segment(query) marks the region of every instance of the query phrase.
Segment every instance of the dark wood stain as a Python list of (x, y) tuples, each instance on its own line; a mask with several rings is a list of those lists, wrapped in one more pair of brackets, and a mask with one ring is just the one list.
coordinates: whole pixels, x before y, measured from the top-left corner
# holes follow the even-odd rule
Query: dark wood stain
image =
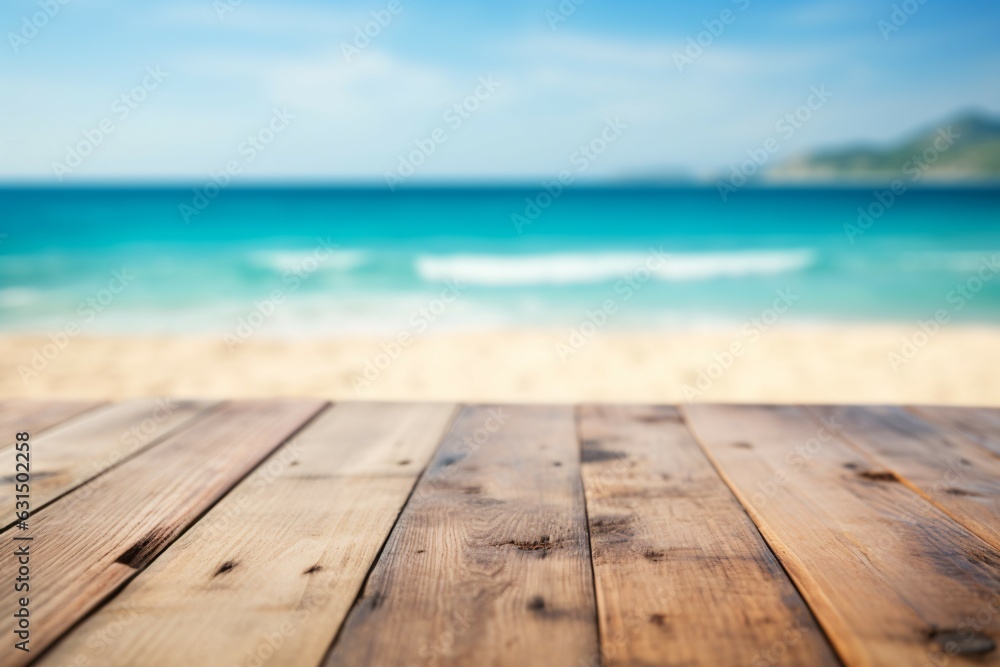
[(664, 413), (648, 415), (644, 415), (636, 417), (636, 421), (647, 423), (660, 423), (664, 422), (675, 423), (681, 423), (682, 421), (681, 416), (674, 412), (675, 413)]
[(865, 479), (873, 481), (894, 482), (899, 482), (898, 478), (894, 472), (881, 470), (874, 471), (870, 470), (866, 470), (858, 473), (858, 476)]
[(618, 451), (609, 451), (597, 449), (584, 448), (581, 455), (581, 462), (586, 463), (603, 462), (628, 458), (625, 453)]
[(234, 569), (239, 563), (230, 560), (223, 563), (217, 570), (212, 577), (216, 577), (220, 575), (228, 572)]
[(137, 570), (144, 569), (169, 542), (173, 535), (173, 530), (166, 527), (162, 527), (153, 529), (132, 545), (117, 558), (115, 562)]
[(453, 455), (449, 455), (441, 458), (438, 465), (440, 467), (446, 467), (451, 466), (457, 463), (462, 460), (462, 456)]
[(996, 650), (996, 644), (992, 638), (984, 634), (968, 629), (934, 629), (929, 634), (929, 638), (949, 655), (981, 656)]
[(599, 533), (630, 532), (629, 527), (632, 521), (632, 517), (627, 515), (599, 515), (592, 518), (590, 522), (590, 526), (593, 531)]
[(981, 497), (981, 494), (954, 487), (950, 487), (945, 490), (947, 494), (955, 496), (968, 497)]
[(543, 536), (536, 540), (511, 540), (504, 542), (498, 543), (494, 546), (500, 547), (514, 545), (518, 550), (525, 551), (542, 551), (551, 549), (558, 546), (550, 540), (549, 536)]

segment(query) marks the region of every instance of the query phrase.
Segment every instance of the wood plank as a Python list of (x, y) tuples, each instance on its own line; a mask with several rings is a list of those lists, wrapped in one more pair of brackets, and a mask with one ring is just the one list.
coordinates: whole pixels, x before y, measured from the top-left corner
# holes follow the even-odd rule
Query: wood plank
[(102, 402), (92, 401), (77, 401), (21, 399), (0, 400), (0, 442), (5, 444), (13, 440), (14, 433), (27, 432), (33, 437), (58, 424), (100, 406)]
[[(37, 511), (55, 499), (155, 443), (164, 436), (187, 424), (214, 403), (205, 401), (175, 401), (163, 399), (137, 399), (91, 411), (51, 429), (32, 439), (31, 458), (31, 503), (33, 511)], [(12, 507), (14, 502), (14, 485), (5, 483), (0, 486), (0, 507)], [(14, 461), (14, 444), (0, 450), (0, 461)], [(7, 530), (14, 522), (6, 514), (0, 527)]]
[(743, 509), (690, 435), (675, 407), (583, 406), (580, 411), (583, 477), (589, 521), (604, 664), (609, 667), (632, 665), (700, 665), (719, 667), (755, 664), (780, 665), (835, 665), (839, 663), (801, 598)]
[(1000, 550), (1000, 458), (953, 431), (943, 430), (898, 407), (818, 407), (810, 408), (815, 415), (838, 422), (843, 435), (894, 474), (903, 482), (995, 548)]
[(975, 408), (940, 406), (913, 406), (908, 409), (922, 418), (941, 427), (957, 431), (970, 440), (985, 448), (997, 456), (1000, 456), (1000, 409), (986, 408)]
[[(75, 665), (82, 659), (105, 667), (146, 665), (154, 655), (156, 667), (245, 664), (251, 655), (270, 667), (319, 665), (414, 485), (452, 419), (456, 406), (443, 404), (341, 404), (331, 408), (273, 454), (119, 594), (58, 643), (36, 665)], [(120, 628), (114, 643), (104, 646), (98, 639), (110, 628)]]
[[(222, 406), (193, 425), (82, 486), (88, 491), (71, 504), (59, 500), (32, 517), (27, 535), (32, 536), (30, 561), (31, 653), (12, 651), (4, 656), (5, 665), (17, 667), (29, 661), (146, 566), (183, 531), (264, 458), (322, 408), (323, 401), (243, 401)], [(18, 568), (14, 549), (4, 549), (0, 556), (0, 572), (16, 572)], [(0, 595), (0, 609), (16, 609), (14, 586), (4, 586)], [(11, 638), (16, 625), (13, 615), (5, 612), (0, 619), (0, 635)]]
[(891, 476), (836, 435), (836, 425), (821, 425), (804, 408), (692, 405), (683, 408), (695, 434), (787, 570), (846, 665), (1000, 665), (995, 645), (1000, 629), (1000, 554)]
[(461, 413), (397, 523), (363, 591), (326, 660), (327, 666), (494, 665), (577, 667), (599, 659), (589, 548), (572, 408), (568, 406), (468, 407)]

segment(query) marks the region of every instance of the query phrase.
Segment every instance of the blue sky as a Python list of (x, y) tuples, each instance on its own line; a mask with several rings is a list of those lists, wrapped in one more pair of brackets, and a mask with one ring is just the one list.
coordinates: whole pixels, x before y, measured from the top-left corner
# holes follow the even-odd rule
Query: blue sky
[[(445, 139), (422, 159), (411, 180), (544, 180), (569, 167), (579, 147), (599, 137), (608, 120), (617, 118), (627, 129), (587, 166), (585, 177), (608, 180), (682, 172), (701, 174), (724, 170), (775, 135), (775, 122), (804, 103), (815, 85), (833, 94), (789, 137), (782, 137), (776, 162), (812, 148), (862, 140), (887, 141), (971, 107), (1000, 115), (1000, 2), (909, 0), (910, 14), (886, 34), (896, 0), (631, 2), (509, 0), (505, 2), (400, 0), (342, 3), (301, 0), (189, 0), (125, 2), (106, 0), (7, 0), (0, 10), (5, 38), (0, 57), (0, 84), (6, 94), (0, 113), (0, 179), (58, 183), (56, 163), (65, 163), (71, 146), (102, 136), (60, 182), (127, 179), (201, 181), (235, 161), (244, 180), (340, 180), (380, 182), (439, 127)], [(244, 144), (271, 124), (276, 109), (292, 117), (250, 160)], [(373, 12), (392, 17), (362, 49), (355, 33), (373, 19)], [(480, 97), (458, 123), (446, 113), (478, 90)], [(703, 53), (680, 66), (676, 57), (700, 34)], [(723, 17), (729, 21), (713, 36), (705, 25)], [(128, 116), (120, 114), (122, 94), (131, 101)], [(165, 74), (158, 83), (148, 77), (149, 67)], [(150, 82), (137, 102), (130, 90)], [(498, 83), (484, 95), (481, 79)], [(99, 129), (106, 118), (114, 128), (106, 134)], [(46, 3), (52, 16), (38, 19)], [(359, 49), (345, 57), (344, 44)]]

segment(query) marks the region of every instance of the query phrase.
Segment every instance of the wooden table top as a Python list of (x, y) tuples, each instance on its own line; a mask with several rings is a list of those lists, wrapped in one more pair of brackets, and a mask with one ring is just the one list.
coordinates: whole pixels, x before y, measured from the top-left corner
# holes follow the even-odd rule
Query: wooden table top
[[(1000, 410), (932, 407), (667, 406), (569, 405), (528, 406), (326, 402), (315, 400), (190, 401), (142, 399), (115, 404), (26, 401), (0, 401), (1, 469), (0, 665), (186, 667), (496, 665), (528, 666), (671, 665), (998, 665), (1000, 633)], [(18, 432), (28, 433), (29, 480), (16, 468)], [(14, 647), (27, 636), (29, 653)]]

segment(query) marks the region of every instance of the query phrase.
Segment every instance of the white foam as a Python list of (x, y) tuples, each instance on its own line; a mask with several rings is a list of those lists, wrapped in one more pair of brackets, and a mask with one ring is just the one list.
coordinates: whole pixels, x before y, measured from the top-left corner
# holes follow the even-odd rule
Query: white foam
[(468, 254), (420, 256), (415, 260), (415, 269), (422, 280), (435, 282), (450, 279), (468, 284), (492, 286), (522, 286), (546, 284), (577, 284), (596, 283), (619, 279), (643, 268), (650, 270), (657, 279), (668, 281), (704, 280), (713, 278), (776, 274), (808, 268), (815, 260), (815, 252), (809, 249), (736, 252), (663, 254), (665, 261), (661, 261), (652, 253), (563, 253), (524, 255), (481, 255)]
[(658, 277), (665, 280), (694, 280), (724, 277), (738, 277), (754, 275), (772, 275), (801, 270), (810, 267), (815, 262), (816, 253), (809, 249), (757, 251), (722, 253), (698, 253), (671, 255), (665, 266), (656, 272)]
[(41, 297), (40, 293), (36, 290), (28, 288), (8, 288), (0, 290), (0, 307), (17, 307), (29, 305), (37, 301)]
[(961, 273), (971, 273), (980, 269), (983, 265), (990, 266), (991, 261), (996, 262), (1000, 252), (990, 251), (975, 252), (961, 251), (926, 251), (905, 253), (902, 255), (899, 263), (901, 268), (911, 271), (920, 271), (937, 270)]
[(350, 271), (365, 263), (369, 257), (364, 251), (350, 250), (330, 251), (329, 253), (312, 250), (293, 251), (289, 250), (256, 252), (251, 255), (251, 261), (257, 266), (281, 272), (295, 271), (316, 261), (320, 270)]

